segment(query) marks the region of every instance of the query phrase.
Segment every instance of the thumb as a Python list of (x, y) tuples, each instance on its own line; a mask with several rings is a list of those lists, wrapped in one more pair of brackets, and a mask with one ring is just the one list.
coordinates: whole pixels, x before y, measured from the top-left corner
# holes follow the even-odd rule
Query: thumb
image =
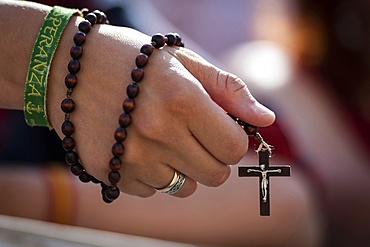
[(224, 71), (216, 67), (191, 50), (182, 48), (168, 51), (179, 60), (188, 71), (201, 83), (212, 99), (215, 102), (226, 111), (232, 115), (252, 125), (263, 127), (270, 125), (275, 121), (275, 114), (269, 109), (258, 102), (249, 91), (247, 86), (241, 79), (234, 75)]

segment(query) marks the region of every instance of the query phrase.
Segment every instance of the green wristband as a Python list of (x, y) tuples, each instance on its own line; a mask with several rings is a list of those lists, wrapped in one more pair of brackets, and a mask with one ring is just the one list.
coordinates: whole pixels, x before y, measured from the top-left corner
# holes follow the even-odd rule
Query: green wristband
[(24, 93), (24, 114), (27, 124), (31, 126), (44, 126), (53, 129), (47, 118), (46, 105), (47, 82), (52, 59), (59, 42), (61, 35), (71, 16), (79, 11), (76, 9), (71, 9), (55, 6), (47, 15), (41, 27), (33, 48), (28, 69)]

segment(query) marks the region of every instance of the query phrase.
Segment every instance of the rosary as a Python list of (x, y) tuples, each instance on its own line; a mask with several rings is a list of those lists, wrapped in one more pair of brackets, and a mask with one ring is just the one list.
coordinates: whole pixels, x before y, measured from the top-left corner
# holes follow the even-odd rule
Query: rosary
[[(65, 78), (65, 84), (67, 88), (66, 98), (61, 102), (61, 108), (65, 115), (65, 118), (61, 128), (65, 136), (62, 142), (63, 147), (67, 152), (65, 157), (66, 161), (70, 166), (71, 172), (79, 178), (83, 183), (92, 182), (101, 185), (101, 192), (103, 201), (107, 203), (111, 203), (119, 197), (120, 191), (117, 185), (121, 179), (120, 170), (123, 165), (120, 158), (125, 152), (123, 143), (127, 135), (127, 129), (132, 122), (131, 113), (135, 108), (135, 99), (139, 93), (139, 84), (142, 84), (142, 80), (144, 76), (144, 68), (147, 64), (149, 58), (155, 49), (159, 49), (165, 46), (173, 46), (184, 47), (181, 37), (176, 33), (169, 33), (165, 35), (159, 34), (153, 35), (151, 43), (141, 46), (140, 53), (136, 56), (135, 63), (136, 67), (132, 70), (131, 75), (132, 82), (127, 87), (127, 97), (122, 104), (123, 112), (118, 119), (119, 125), (114, 134), (115, 142), (112, 147), (112, 154), (113, 156), (109, 162), (110, 171), (108, 177), (109, 185), (88, 174), (80, 162), (79, 157), (75, 150), (76, 143), (72, 136), (75, 130), (74, 126), (71, 120), (71, 114), (75, 108), (75, 102), (72, 98), (72, 92), (79, 82), (76, 75), (80, 70), (80, 64), (79, 59), (83, 56), (83, 51), (82, 47), (86, 40), (87, 35), (91, 29), (96, 24), (109, 24), (108, 20), (105, 14), (97, 10), (89, 13), (87, 9), (80, 11), (85, 19), (81, 21), (78, 28), (79, 29), (73, 38), (74, 44), (70, 51), (72, 59), (68, 65), (69, 74)], [(269, 166), (269, 160), (272, 154), (271, 150), (271, 146), (266, 143), (258, 132), (258, 128), (248, 124), (229, 114), (232, 119), (242, 127), (248, 136), (254, 136), (259, 143), (257, 151), (259, 158), (259, 166), (239, 167), (239, 177), (259, 177), (260, 187), (260, 216), (266, 216), (270, 215), (270, 195), (269, 176), (290, 176), (290, 166)], [(163, 188), (156, 188), (157, 191), (168, 194), (172, 194), (177, 192), (185, 182), (185, 175), (175, 170), (174, 176), (169, 185)]]

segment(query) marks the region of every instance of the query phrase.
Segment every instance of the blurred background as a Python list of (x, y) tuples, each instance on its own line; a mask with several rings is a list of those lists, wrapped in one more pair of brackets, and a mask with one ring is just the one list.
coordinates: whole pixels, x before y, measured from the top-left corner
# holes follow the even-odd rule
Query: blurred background
[[(262, 134), (275, 148), (275, 155), (294, 161), (293, 169), (301, 169), (315, 190), (325, 226), (323, 230), (322, 247), (370, 246), (370, 130), (370, 18), (370, 2), (366, 0), (190, 0), (183, 1), (165, 0), (148, 1), (110, 0), (81, 1), (54, 0), (37, 1), (50, 5), (60, 5), (78, 8), (100, 9), (106, 12), (112, 24), (132, 27), (150, 35), (157, 32), (175, 31), (183, 35), (186, 47), (194, 50), (216, 65), (241, 77), (258, 100), (276, 112), (277, 120), (271, 127), (261, 129)], [(24, 122), (22, 112), (0, 110), (0, 162), (5, 163), (28, 163), (42, 166), (54, 161), (63, 162), (64, 152), (56, 134), (45, 129), (28, 127)], [(251, 150), (257, 145), (252, 141)]]

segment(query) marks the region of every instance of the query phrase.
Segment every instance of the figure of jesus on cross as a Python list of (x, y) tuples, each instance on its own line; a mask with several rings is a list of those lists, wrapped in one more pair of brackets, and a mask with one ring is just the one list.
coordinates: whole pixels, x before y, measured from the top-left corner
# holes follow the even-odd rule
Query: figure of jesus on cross
[(269, 196), (270, 198), (269, 177), (272, 176), (290, 176), (290, 166), (274, 166), (270, 167), (269, 164), (270, 153), (267, 149), (258, 151), (259, 157), (259, 166), (239, 167), (239, 177), (245, 177), (258, 176), (260, 180), (260, 216), (270, 216), (270, 207)]

